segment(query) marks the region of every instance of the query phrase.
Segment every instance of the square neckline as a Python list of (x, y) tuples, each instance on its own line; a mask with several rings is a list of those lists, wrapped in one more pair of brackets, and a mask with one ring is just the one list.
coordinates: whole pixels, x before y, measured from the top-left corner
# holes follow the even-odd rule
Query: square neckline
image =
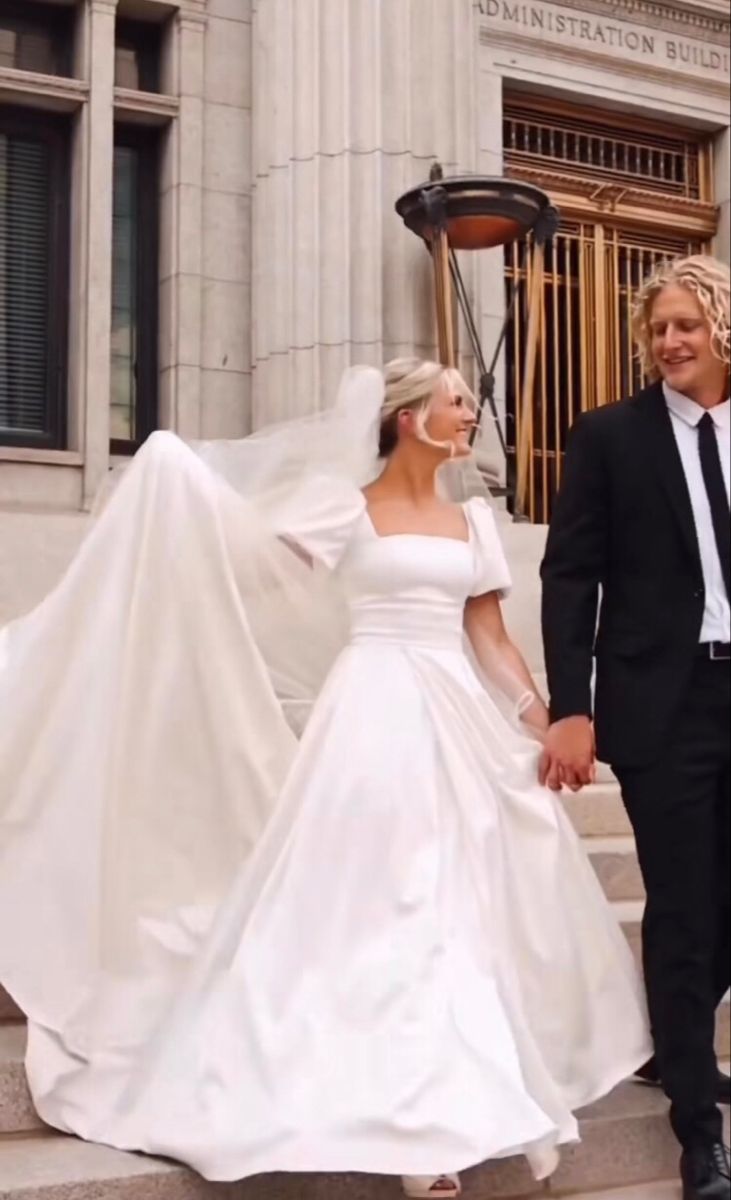
[(363, 496), (364, 504), (363, 514), (367, 520), (373, 536), (378, 540), (384, 541), (395, 538), (417, 538), (427, 540), (450, 542), (469, 547), (472, 543), (472, 527), (464, 504), (459, 504), (465, 524), (467, 536), (462, 538), (453, 537), (448, 535), (433, 534), (403, 531), (385, 534), (379, 533), (372, 518), (365, 496)]

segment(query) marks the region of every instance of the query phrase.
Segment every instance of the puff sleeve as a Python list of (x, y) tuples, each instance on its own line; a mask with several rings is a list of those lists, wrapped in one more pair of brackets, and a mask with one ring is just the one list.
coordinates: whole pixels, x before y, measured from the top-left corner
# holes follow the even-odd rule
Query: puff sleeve
[(487, 500), (478, 497), (470, 500), (465, 504), (465, 510), (471, 531), (474, 550), (474, 580), (470, 595), (475, 597), (492, 592), (498, 592), (501, 599), (507, 597), (512, 587), (511, 575), (503, 549), (497, 527), (494, 514)]

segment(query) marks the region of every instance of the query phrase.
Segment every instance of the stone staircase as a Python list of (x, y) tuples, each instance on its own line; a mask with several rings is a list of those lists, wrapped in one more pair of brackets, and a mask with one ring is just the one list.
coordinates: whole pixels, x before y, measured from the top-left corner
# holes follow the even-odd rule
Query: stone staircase
[[(400, 1193), (396, 1182), (361, 1176), (270, 1176), (231, 1185), (210, 1185), (180, 1166), (83, 1144), (45, 1129), (36, 1116), (26, 1088), (23, 1066), (25, 1031), (22, 1016), (5, 992), (0, 991), (0, 1200), (216, 1200), (379, 1200), (396, 1200)], [(611, 1200), (674, 1200), (678, 1152), (667, 1123), (665, 1100), (657, 1091), (627, 1083), (581, 1115), (582, 1143), (565, 1151), (560, 1168), (549, 1184), (536, 1186), (522, 1161), (491, 1164), (466, 1173), (465, 1198), (507, 1197), (591, 1193), (593, 1200), (600, 1200), (600, 1190), (620, 1189)], [(638, 949), (643, 900), (643, 889), (630, 832), (616, 783), (604, 768), (597, 783), (580, 794), (564, 796), (564, 802), (633, 947)], [(719, 1010), (717, 1043), (720, 1058), (729, 1058), (729, 1003)]]

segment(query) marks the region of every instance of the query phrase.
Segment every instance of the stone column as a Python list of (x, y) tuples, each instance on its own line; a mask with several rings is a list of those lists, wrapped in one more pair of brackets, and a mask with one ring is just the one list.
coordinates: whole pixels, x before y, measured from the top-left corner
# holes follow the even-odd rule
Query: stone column
[(205, 75), (203, 207), (202, 388), (202, 433), (204, 437), (238, 437), (250, 431), (251, 413), (251, 13), (249, 0), (209, 0), (205, 61)]
[(165, 64), (165, 87), (173, 94), (179, 95), (179, 116), (167, 131), (161, 171), (160, 356), (160, 416), (163, 427), (172, 428), (185, 437), (200, 437), (201, 428), (202, 211), (203, 201), (204, 84), (205, 16), (193, 10), (179, 13), (168, 60)]
[(108, 467), (110, 427), (111, 260), (114, 85), (114, 52), (116, 0), (90, 0), (84, 18), (86, 25), (83, 41), (86, 77), (90, 85), (89, 100), (81, 116), (74, 185), (79, 216), (74, 232), (74, 268), (72, 280), (72, 301), (75, 353), (71, 373), (72, 389), (78, 398), (75, 406), (76, 428), (71, 434), (84, 453), (83, 504), (89, 506)]
[(435, 159), (449, 172), (475, 169), (474, 13), (468, 0), (261, 0), (254, 11), (254, 148), (253, 271), (254, 425), (314, 410), (333, 394), (342, 369), (352, 362), (379, 362), (398, 353), (436, 354), (430, 262), (425, 250), (395, 215), (393, 204), (402, 192), (426, 179)]

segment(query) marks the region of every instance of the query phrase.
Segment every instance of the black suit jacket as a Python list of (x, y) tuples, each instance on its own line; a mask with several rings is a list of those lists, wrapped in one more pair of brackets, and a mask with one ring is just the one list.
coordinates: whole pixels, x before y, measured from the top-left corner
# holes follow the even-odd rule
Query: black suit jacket
[(662, 754), (689, 680), (699, 640), (705, 601), (704, 579), (688, 487), (660, 383), (627, 400), (580, 416), (569, 439), (564, 476), (551, 524), (541, 573), (543, 582), (542, 624), (553, 720), (592, 712), (591, 687), (593, 657), (596, 661), (595, 724), (599, 759), (623, 766), (649, 765)]

